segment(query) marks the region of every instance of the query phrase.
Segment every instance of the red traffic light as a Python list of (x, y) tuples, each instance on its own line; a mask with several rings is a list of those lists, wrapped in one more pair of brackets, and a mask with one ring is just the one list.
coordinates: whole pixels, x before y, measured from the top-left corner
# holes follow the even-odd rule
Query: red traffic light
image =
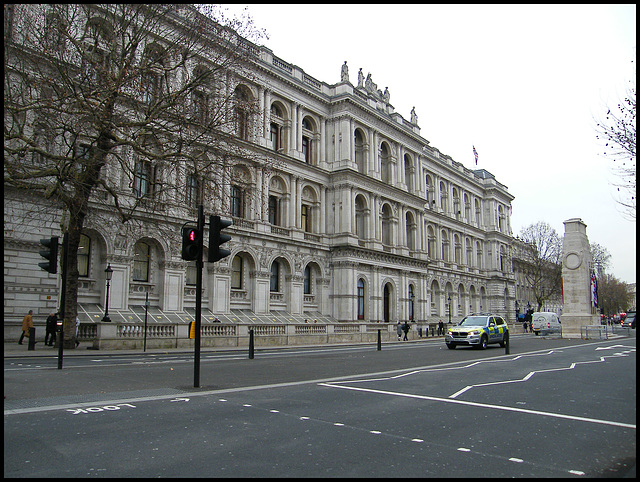
[(197, 260), (200, 254), (201, 244), (202, 241), (201, 236), (201, 232), (195, 228), (188, 228), (184, 227), (182, 231), (182, 259), (187, 260)]

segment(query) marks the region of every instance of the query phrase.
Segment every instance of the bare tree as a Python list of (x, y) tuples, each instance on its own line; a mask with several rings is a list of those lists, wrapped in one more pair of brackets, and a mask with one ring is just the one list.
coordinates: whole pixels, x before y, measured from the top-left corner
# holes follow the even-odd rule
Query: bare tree
[(557, 298), (561, 295), (561, 278), (562, 268), (561, 264), (562, 248), (562, 240), (555, 230), (547, 223), (540, 221), (523, 229), (518, 237), (530, 246), (529, 265), (524, 271), (526, 281), (530, 287), (538, 305), (537, 310), (539, 311), (545, 301)]
[(610, 316), (621, 312), (627, 309), (631, 306), (632, 296), (627, 284), (619, 280), (612, 275), (605, 274), (598, 279), (598, 302), (601, 313)]
[(618, 182), (613, 185), (617, 188), (617, 202), (622, 208), (624, 215), (632, 220), (636, 220), (636, 94), (635, 85), (629, 88), (626, 98), (614, 108), (609, 108), (604, 122), (597, 122), (597, 138), (604, 143), (604, 155), (614, 161), (614, 171), (618, 178)]
[(596, 273), (596, 277), (600, 278), (604, 275), (606, 271), (609, 266), (611, 256), (607, 249), (603, 247), (597, 243), (590, 243), (590, 248), (592, 256), (594, 268)]
[(45, 200), (63, 212), (61, 231), (69, 234), (68, 258), (69, 274), (66, 294), (64, 332), (66, 346), (74, 336), (78, 283), (77, 251), (86, 217), (115, 213), (122, 223), (137, 223), (143, 210), (145, 222), (156, 219), (160, 227), (169, 209), (184, 219), (189, 213), (184, 194), (192, 192), (197, 205), (207, 198), (220, 208), (224, 183), (230, 181), (234, 159), (241, 158), (256, 163), (266, 161), (253, 158), (245, 147), (258, 106), (250, 94), (238, 86), (238, 79), (252, 80), (251, 67), (257, 51), (249, 40), (261, 37), (248, 16), (229, 20), (212, 8), (183, 5), (5, 5), (4, 188)]

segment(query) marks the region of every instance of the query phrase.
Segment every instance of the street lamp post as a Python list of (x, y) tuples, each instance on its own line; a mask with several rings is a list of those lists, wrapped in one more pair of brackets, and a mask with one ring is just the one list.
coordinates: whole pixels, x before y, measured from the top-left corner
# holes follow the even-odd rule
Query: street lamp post
[(451, 297), (449, 293), (448, 298), (448, 302), (449, 320), (449, 324), (451, 324)]
[(105, 270), (105, 273), (107, 282), (107, 286), (105, 304), (105, 314), (103, 318), (102, 319), (103, 322), (111, 322), (110, 318), (108, 314), (109, 294), (110, 286), (110, 282), (112, 278), (113, 270), (110, 265), (110, 262)]

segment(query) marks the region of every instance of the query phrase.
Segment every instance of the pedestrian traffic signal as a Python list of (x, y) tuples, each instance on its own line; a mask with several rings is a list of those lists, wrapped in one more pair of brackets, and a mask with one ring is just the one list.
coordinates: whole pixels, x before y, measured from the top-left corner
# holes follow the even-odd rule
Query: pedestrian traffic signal
[(182, 259), (191, 261), (192, 260), (197, 260), (200, 253), (201, 239), (201, 233), (197, 228), (182, 227)]
[(42, 244), (46, 249), (39, 251), (40, 256), (41, 256), (47, 260), (47, 262), (42, 262), (38, 264), (41, 268), (51, 274), (57, 274), (58, 243), (58, 237), (52, 237), (47, 239), (40, 239), (40, 244)]
[(222, 230), (232, 225), (232, 220), (223, 220), (218, 216), (210, 216), (210, 230), (209, 249), (208, 262), (216, 262), (230, 255), (231, 251), (220, 247), (220, 245), (226, 243), (232, 239), (230, 235), (224, 234), (220, 234)]

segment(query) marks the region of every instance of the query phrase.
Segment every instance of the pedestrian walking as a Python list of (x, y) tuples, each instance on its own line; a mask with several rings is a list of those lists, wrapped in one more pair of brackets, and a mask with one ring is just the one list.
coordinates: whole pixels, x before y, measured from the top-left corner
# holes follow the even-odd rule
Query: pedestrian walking
[(402, 331), (402, 325), (400, 321), (398, 321), (397, 326), (397, 331), (398, 341), (401, 341)]
[(51, 313), (46, 321), (46, 333), (44, 343), (49, 346), (53, 346), (55, 340), (57, 327), (58, 315), (57, 313)]
[(440, 320), (438, 324), (438, 334), (439, 336), (444, 335), (444, 324), (442, 320)]
[(528, 322), (525, 321), (523, 324), (525, 334), (526, 332), (527, 334), (527, 328)]
[(404, 332), (404, 336), (403, 341), (408, 341), (407, 335), (410, 329), (409, 323), (405, 321), (404, 325), (402, 327), (402, 331)]
[(32, 318), (33, 310), (29, 310), (28, 314), (23, 318), (22, 325), (22, 333), (19, 340), (18, 344), (22, 345), (22, 342), (25, 336), (30, 338), (30, 329), (33, 328), (33, 320)]
[(77, 348), (79, 344), (78, 337), (78, 330), (80, 325), (80, 321), (78, 317), (76, 317), (76, 321), (75, 336), (75, 342), (76, 348)]

